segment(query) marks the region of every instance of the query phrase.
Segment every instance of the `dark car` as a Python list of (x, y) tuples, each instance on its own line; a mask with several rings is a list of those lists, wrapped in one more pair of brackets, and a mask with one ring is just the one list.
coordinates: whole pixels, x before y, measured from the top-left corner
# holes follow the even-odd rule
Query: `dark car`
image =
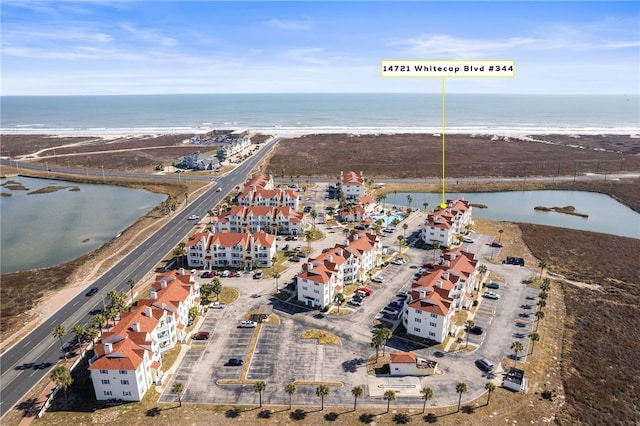
[(396, 300), (393, 300), (389, 305), (390, 307), (398, 309), (403, 307), (404, 305), (404, 303), (400, 301)]
[(98, 287), (92, 287), (86, 294), (86, 296), (89, 297), (94, 295), (99, 291)]
[(491, 247), (502, 248), (503, 246), (504, 245), (498, 242), (492, 242), (490, 245)]
[(499, 289), (500, 287), (499, 283), (495, 282), (489, 282), (491, 283), (487, 284), (487, 288), (494, 289)]
[(210, 278), (212, 277), (212, 273), (208, 271), (206, 271), (202, 273), (201, 277), (204, 278)]
[(293, 258), (292, 256), (289, 260), (293, 262), (299, 262), (302, 260), (299, 257), (295, 256)]
[(487, 359), (485, 358), (481, 358), (477, 360), (476, 361), (476, 365), (480, 368), (485, 371), (492, 371), (494, 367), (493, 363)]
[(208, 340), (210, 336), (209, 332), (199, 332), (194, 334), (193, 333), (192, 338), (194, 340)]
[(226, 364), (228, 366), (242, 366), (244, 363), (245, 362), (241, 359), (235, 358), (230, 358)]
[(480, 326), (474, 326), (468, 331), (472, 334), (480, 335), (483, 334), (484, 330), (484, 328)]

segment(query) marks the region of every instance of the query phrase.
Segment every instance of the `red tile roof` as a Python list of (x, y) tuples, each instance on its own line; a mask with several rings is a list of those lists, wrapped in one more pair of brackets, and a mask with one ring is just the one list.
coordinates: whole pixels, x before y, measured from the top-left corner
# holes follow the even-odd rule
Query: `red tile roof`
[(394, 352), (389, 354), (391, 363), (400, 363), (415, 364), (416, 362), (416, 355), (411, 352)]

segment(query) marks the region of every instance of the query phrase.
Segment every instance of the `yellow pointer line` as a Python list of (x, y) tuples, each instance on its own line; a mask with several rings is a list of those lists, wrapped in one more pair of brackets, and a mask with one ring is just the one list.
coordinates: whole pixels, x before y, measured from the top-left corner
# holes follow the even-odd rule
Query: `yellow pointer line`
[(440, 206), (442, 208), (446, 208), (445, 197), (445, 77), (442, 77), (442, 138), (442, 202)]

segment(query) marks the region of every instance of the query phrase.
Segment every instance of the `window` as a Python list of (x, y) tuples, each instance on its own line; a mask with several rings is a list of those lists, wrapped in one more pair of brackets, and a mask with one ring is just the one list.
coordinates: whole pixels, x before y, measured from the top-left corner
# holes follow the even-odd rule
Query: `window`
[(128, 373), (128, 371), (126, 370), (119, 370), (119, 374), (123, 375), (127, 375)]
[(414, 321), (420, 323), (421, 321), (421, 319), (419, 318), (414, 318)]
[(432, 318), (436, 318), (439, 316), (436, 314), (432, 313), (430, 314)]
[(414, 327), (414, 332), (420, 333), (420, 328), (416, 327)]
[(108, 374), (108, 370), (100, 370), (100, 374)]
[(101, 384), (105, 385), (109, 385), (110, 384), (110, 380), (106, 379), (102, 379), (101, 382)]
[(437, 327), (437, 323), (433, 322), (430, 322), (430, 326), (433, 327)]
[(432, 332), (429, 332), (429, 336), (432, 337), (436, 337), (436, 334)]
[(131, 396), (131, 392), (129, 391), (123, 391), (123, 396)]
[(319, 294), (321, 292), (317, 289), (315, 289), (314, 292), (315, 294)]
[(129, 385), (129, 381), (127, 380), (120, 380), (121, 385)]

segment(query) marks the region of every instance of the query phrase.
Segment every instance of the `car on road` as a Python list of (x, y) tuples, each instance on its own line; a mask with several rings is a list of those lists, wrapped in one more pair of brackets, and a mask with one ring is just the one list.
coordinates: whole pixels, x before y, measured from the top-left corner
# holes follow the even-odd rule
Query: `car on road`
[(206, 271), (201, 274), (201, 278), (211, 278), (216, 274), (212, 271)]
[(244, 363), (245, 362), (241, 359), (235, 358), (230, 358), (226, 364), (224, 365), (231, 366), (242, 366)]
[(195, 340), (208, 340), (210, 336), (210, 332), (206, 332), (202, 331), (204, 332), (199, 332), (192, 335), (192, 339)]
[(463, 240), (464, 243), (474, 243), (475, 241), (475, 240), (469, 237), (464, 237)]
[(257, 326), (257, 322), (249, 320), (244, 320), (246, 321), (242, 321), (239, 326), (241, 328), (256, 328)]
[(259, 280), (263, 278), (263, 271), (258, 271), (253, 274), (253, 279)]
[(230, 275), (230, 271), (228, 270), (223, 270), (220, 274), (221, 277), (229, 277)]
[(472, 334), (480, 335), (484, 333), (484, 328), (476, 325), (477, 326), (474, 326), (468, 331)]
[(188, 220), (199, 220), (199, 216), (194, 214), (193, 214), (188, 217)]
[(487, 288), (494, 289), (499, 289), (500, 287), (499, 283), (495, 282), (489, 282), (491, 283), (487, 284)]
[(221, 188), (217, 188), (215, 192), (221, 192)]
[(97, 287), (92, 287), (86, 294), (87, 298), (88, 297), (95, 295), (99, 290), (99, 288)]
[(388, 306), (384, 308), (383, 308), (381, 312), (382, 314), (390, 316), (394, 318), (399, 314), (399, 310), (395, 309)]
[(223, 303), (217, 302), (213, 302), (215, 303), (211, 303), (209, 306), (210, 309), (222, 309), (226, 307), (227, 306)]
[(484, 295), (484, 297), (495, 300), (500, 299), (500, 295), (496, 293), (491, 291), (487, 291)]
[(494, 365), (491, 361), (486, 358), (478, 358), (480, 359), (476, 360), (476, 365), (478, 365), (482, 370), (487, 371), (492, 371), (494, 367)]
[(498, 248), (502, 248), (503, 246), (504, 245), (498, 242), (493, 242), (489, 245), (492, 247)]
[(525, 262), (523, 258), (511, 257), (507, 257), (506, 260), (503, 261), (503, 263), (513, 265), (521, 266), (525, 266)]
[(372, 278), (372, 282), (379, 283), (383, 283), (384, 281), (384, 277), (380, 276), (375, 276), (377, 277)]
[(294, 256), (288, 259), (291, 261), (294, 262), (299, 262), (301, 261), (300, 257), (296, 256)]

